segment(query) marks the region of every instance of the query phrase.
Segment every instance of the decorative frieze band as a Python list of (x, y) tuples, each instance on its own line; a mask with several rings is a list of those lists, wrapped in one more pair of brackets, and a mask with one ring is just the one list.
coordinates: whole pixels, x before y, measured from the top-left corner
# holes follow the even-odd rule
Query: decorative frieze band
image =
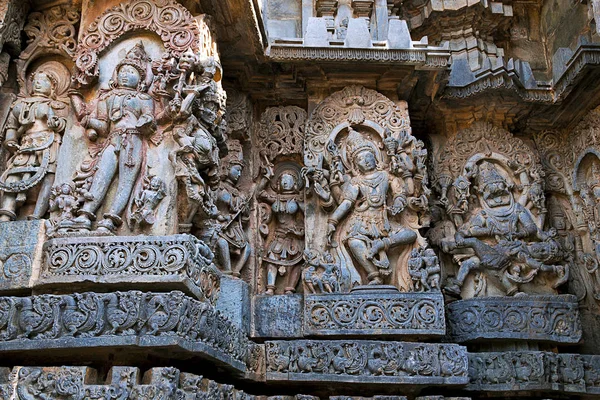
[(531, 296), (515, 298), (501, 297), (476, 298), (454, 302), (448, 305), (448, 321), (452, 339), (459, 343), (483, 339), (502, 339), (537, 341), (561, 343), (578, 343), (582, 335), (582, 331), (576, 296), (570, 295), (559, 295), (557, 296)]
[(42, 268), (39, 279), (34, 286), (54, 286), (68, 283), (89, 284), (120, 284), (135, 283), (136, 287), (145, 284), (178, 285), (195, 295), (198, 299), (208, 301), (214, 304), (218, 296), (220, 285), (219, 272), (210, 259), (213, 255), (205, 244), (191, 235), (183, 234), (167, 236), (135, 236), (71, 237), (51, 239), (44, 244), (44, 254)]
[(305, 296), (304, 309), (304, 335), (377, 335), (406, 336), (417, 335), (421, 338), (425, 336), (442, 336), (446, 333), (443, 294), (431, 292), (423, 293), (370, 293), (361, 295), (356, 293), (344, 294), (312, 295)]
[(159, 293), (129, 291), (127, 292), (97, 293), (91, 292), (68, 295), (41, 295), (26, 297), (0, 297), (0, 351), (30, 350), (39, 351), (43, 349), (129, 346), (158, 347), (166, 345), (179, 347), (196, 355), (220, 361), (240, 371), (257, 370), (255, 358), (259, 356), (255, 345), (250, 342), (242, 331), (238, 329), (209, 304), (193, 299), (178, 291)]
[(468, 353), (470, 382), (466, 389), (472, 391), (504, 392), (509, 391), (558, 391), (568, 393), (600, 394), (600, 355), (557, 354), (549, 352), (533, 351), (510, 351), (506, 352)]
[(432, 344), (405, 342), (361, 341), (340, 340), (333, 341), (297, 340), (295, 341), (269, 341), (265, 343), (267, 381), (303, 381), (310, 382), (321, 381), (334, 382), (427, 385), (464, 385), (468, 381), (467, 370), (468, 366), (466, 348), (458, 345), (446, 344)]

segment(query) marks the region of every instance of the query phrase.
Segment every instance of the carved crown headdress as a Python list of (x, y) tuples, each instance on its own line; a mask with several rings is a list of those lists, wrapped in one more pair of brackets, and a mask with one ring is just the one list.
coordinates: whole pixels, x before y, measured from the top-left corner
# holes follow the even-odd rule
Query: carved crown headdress
[(498, 171), (494, 164), (486, 161), (483, 161), (478, 167), (478, 172), (476, 179), (477, 186), (483, 191), (488, 185), (496, 183), (503, 183), (507, 184), (506, 180)]
[(132, 48), (128, 51), (124, 59), (120, 61), (115, 69), (116, 73), (123, 65), (129, 65), (135, 68), (140, 74), (140, 80), (145, 81), (147, 76), (149, 63), (150, 59), (145, 50), (143, 43), (140, 41)]
[(372, 152), (375, 156), (376, 151), (372, 142), (366, 139), (357, 131), (350, 127), (349, 130), (349, 134), (346, 141), (347, 145), (347, 150), (349, 154), (352, 159), (360, 152), (366, 150)]

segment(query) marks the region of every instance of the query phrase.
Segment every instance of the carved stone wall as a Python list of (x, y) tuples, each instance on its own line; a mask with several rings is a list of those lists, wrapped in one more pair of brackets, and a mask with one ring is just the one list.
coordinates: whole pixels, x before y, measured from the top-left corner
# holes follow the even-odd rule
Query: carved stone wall
[(363, 0), (201, 0), (40, 1), (0, 3), (0, 400), (117, 399), (393, 400), (594, 398), (600, 395), (600, 114), (598, 4), (581, 2), (443, 2)]

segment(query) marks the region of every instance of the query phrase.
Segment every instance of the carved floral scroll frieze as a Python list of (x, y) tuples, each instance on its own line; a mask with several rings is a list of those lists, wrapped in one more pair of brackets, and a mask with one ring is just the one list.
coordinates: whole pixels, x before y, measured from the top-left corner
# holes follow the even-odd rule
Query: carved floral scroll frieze
[(100, 283), (120, 283), (143, 281), (147, 283), (167, 283), (170, 279), (172, 284), (178, 281), (191, 282), (185, 287), (201, 300), (215, 303), (218, 297), (220, 288), (219, 272), (212, 262), (212, 254), (204, 243), (189, 235), (175, 235), (171, 236), (154, 237), (150, 236), (141, 237), (58, 238), (47, 241), (44, 245), (44, 257), (40, 276), (34, 285), (54, 285), (91, 280)]
[(532, 340), (559, 343), (578, 343), (582, 336), (582, 328), (579, 313), (579, 307), (576, 297), (572, 295), (562, 295), (560, 296), (530, 296), (517, 299), (512, 299), (497, 297), (464, 300), (453, 302), (448, 305), (448, 319), (451, 338), (459, 343), (476, 340)]

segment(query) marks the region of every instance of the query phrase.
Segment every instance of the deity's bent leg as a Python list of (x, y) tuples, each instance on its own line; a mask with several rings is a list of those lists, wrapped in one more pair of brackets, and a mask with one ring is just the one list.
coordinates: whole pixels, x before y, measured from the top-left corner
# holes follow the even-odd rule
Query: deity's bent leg
[[(16, 199), (17, 195), (16, 193), (2, 192), (2, 199), (0, 205), (0, 222), (6, 222), (14, 220), (18, 217), (15, 212), (17, 207), (17, 203)], [(11, 175), (7, 177), (6, 182), (7, 184), (15, 182), (19, 180), (19, 176)]]
[(269, 295), (273, 295), (275, 293), (276, 287), (275, 285), (277, 273), (277, 266), (269, 263), (267, 263), (267, 289), (265, 293), (265, 294)]
[(100, 160), (96, 167), (97, 169), (90, 188), (88, 192), (92, 197), (92, 199), (85, 202), (80, 212), (91, 218), (95, 217), (95, 214), (101, 203), (104, 199), (114, 176), (118, 168), (117, 155), (115, 151), (115, 146), (111, 144), (102, 152)]
[(237, 262), (234, 268), (233, 273), (234, 277), (238, 277), (240, 276), (240, 272), (246, 263), (250, 256), (251, 252), (251, 248), (249, 244), (248, 243), (241, 249), (240, 254), (241, 252), (240, 257)]
[[(284, 289), (286, 294), (293, 294), (299, 281), (301, 273), (300, 265), (296, 265), (287, 268), (287, 283), (285, 289)], [(322, 291), (321, 284), (320, 286), (321, 290)]]
[(119, 154), (119, 158), (118, 162), (119, 168), (119, 173), (117, 191), (114, 199), (108, 213), (119, 218), (127, 206), (132, 195), (135, 184), (142, 166), (143, 152), (143, 140), (137, 135), (129, 135), (127, 138), (128, 143), (124, 145)]
[(372, 261), (368, 259), (369, 254), (369, 250), (365, 242), (359, 239), (351, 238), (347, 242), (349, 250), (352, 255), (364, 269), (368, 276), (369, 284), (381, 284), (382, 282), (378, 269)]
[(231, 268), (231, 260), (229, 247), (229, 243), (223, 238), (219, 237), (216, 242), (215, 249), (216, 254), (221, 263), (220, 267), (222, 272), (229, 275), (232, 273)]
[(49, 206), (49, 200), (51, 195), (52, 187), (54, 183), (55, 177), (54, 173), (48, 173), (44, 178), (41, 184), (40, 190), (37, 199), (34, 211), (28, 218), (31, 219), (38, 219), (42, 218), (48, 210)]

